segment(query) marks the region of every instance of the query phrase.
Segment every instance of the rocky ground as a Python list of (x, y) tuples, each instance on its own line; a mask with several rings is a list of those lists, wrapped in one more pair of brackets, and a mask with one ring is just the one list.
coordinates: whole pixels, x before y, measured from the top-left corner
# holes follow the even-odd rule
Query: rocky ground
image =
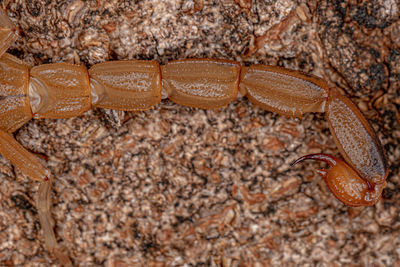
[[(361, 208), (346, 207), (334, 198), (320, 177), (312, 171), (322, 164), (309, 162), (293, 167), (289, 164), (302, 155), (322, 152), (339, 155), (322, 114), (308, 114), (300, 119), (291, 119), (259, 109), (242, 97), (222, 110), (208, 111), (180, 106), (166, 100), (151, 110), (139, 113), (93, 110), (80, 117), (60, 120), (33, 120), (13, 134), (25, 147), (40, 157), (55, 176), (52, 198), (57, 239), (76, 266), (400, 266), (400, 175), (399, 171), (400, 141), (400, 4), (393, 0), (353, 1), (252, 1), (245, 0), (203, 1), (49, 1), (2, 0), (1, 4), (18, 28), (21, 37), (8, 51), (32, 65), (63, 61), (88, 66), (108, 60), (125, 59), (157, 60), (162, 64), (169, 60), (187, 58), (220, 58), (236, 60), (246, 65), (255, 63), (277, 65), (320, 76), (349, 96), (360, 108), (376, 130), (387, 152), (390, 168), (387, 187), (380, 202), (373, 207)], [(57, 260), (45, 250), (34, 202), (37, 185), (11, 166), (8, 161), (0, 156), (0, 266), (59, 266)]]

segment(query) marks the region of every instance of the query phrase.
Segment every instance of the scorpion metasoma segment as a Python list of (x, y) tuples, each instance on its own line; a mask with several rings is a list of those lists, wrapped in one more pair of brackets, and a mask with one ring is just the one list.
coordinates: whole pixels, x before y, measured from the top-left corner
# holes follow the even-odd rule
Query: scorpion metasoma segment
[(19, 144), (11, 134), (31, 119), (50, 118), (68, 118), (82, 115), (92, 107), (130, 111), (137, 111), (149, 109), (160, 103), (162, 98), (168, 98), (176, 103), (187, 106), (206, 109), (217, 109), (227, 105), (236, 98), (239, 92), (254, 104), (269, 111), (292, 117), (300, 117), (307, 112), (325, 112), (331, 133), (345, 161), (326, 154), (314, 154), (301, 157), (294, 164), (309, 159), (324, 161), (331, 167), (327, 170), (318, 170), (330, 190), (337, 199), (349, 206), (369, 206), (375, 204), (380, 198), (385, 187), (388, 170), (383, 149), (374, 131), (357, 107), (345, 96), (341, 95), (337, 89), (329, 88), (324, 80), (307, 74), (278, 67), (261, 65), (241, 66), (238, 62), (216, 59), (190, 59), (173, 61), (161, 66), (155, 61), (140, 61), (136, 60), (107, 62), (94, 65), (88, 70), (83, 66), (61, 63), (48, 64), (31, 67), (15, 57), (4, 52), (17, 37), (15, 27), (5, 13), (1, 11), (0, 16), (0, 111), (0, 153), (24, 174), (41, 183), (36, 202), (39, 218), (43, 231), (47, 248), (57, 256), (64, 265), (71, 265), (69, 259), (57, 245), (50, 213), (51, 174), (38, 159)]

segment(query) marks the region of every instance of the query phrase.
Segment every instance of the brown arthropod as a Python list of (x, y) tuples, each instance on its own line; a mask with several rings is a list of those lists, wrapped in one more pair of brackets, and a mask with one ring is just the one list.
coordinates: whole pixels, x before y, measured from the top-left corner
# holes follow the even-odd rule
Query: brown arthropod
[(130, 111), (139, 111), (149, 109), (161, 102), (163, 94), (175, 103), (192, 107), (207, 109), (217, 109), (227, 105), (236, 98), (239, 92), (255, 105), (272, 112), (292, 117), (299, 117), (308, 112), (324, 112), (335, 141), (345, 161), (326, 154), (314, 154), (301, 157), (294, 164), (307, 159), (326, 161), (331, 169), (318, 171), (335, 197), (348, 206), (373, 206), (380, 198), (385, 185), (388, 172), (386, 161), (382, 147), (372, 128), (355, 105), (335, 88), (329, 88), (325, 81), (317, 77), (278, 67), (261, 65), (241, 66), (238, 62), (214, 59), (192, 59), (171, 61), (161, 67), (156, 61), (114, 61), (97, 64), (88, 69), (82, 66), (63, 63), (46, 64), (31, 68), (23, 62), (5, 52), (10, 44), (16, 39), (15, 27), (2, 11), (0, 17), (1, 38), (0, 79), (0, 153), (24, 174), (41, 183), (36, 204), (47, 248), (57, 256), (64, 265), (71, 264), (68, 258), (57, 245), (50, 213), (51, 174), (37, 158), (15, 141), (11, 134), (32, 118), (68, 118), (81, 115), (93, 107)]

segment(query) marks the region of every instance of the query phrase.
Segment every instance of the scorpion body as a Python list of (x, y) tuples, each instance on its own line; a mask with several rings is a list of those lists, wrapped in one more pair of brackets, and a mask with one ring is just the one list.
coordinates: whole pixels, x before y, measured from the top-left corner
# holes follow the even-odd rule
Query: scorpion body
[(32, 68), (17, 58), (4, 52), (17, 37), (15, 27), (4, 12), (0, 12), (1, 41), (0, 78), (0, 153), (24, 174), (40, 183), (36, 206), (43, 231), (47, 248), (65, 265), (71, 265), (70, 261), (62, 249), (58, 246), (53, 229), (54, 225), (50, 215), (50, 198), (52, 178), (51, 172), (44, 166), (38, 158), (29, 152), (16, 141), (11, 134), (31, 119), (60, 118), (69, 118), (82, 115), (93, 107), (129, 111), (140, 111), (149, 109), (160, 103), (162, 98), (168, 98), (178, 104), (195, 108), (210, 109), (223, 108), (236, 99), (239, 94), (248, 98), (251, 103), (263, 109), (290, 117), (299, 117), (308, 112), (324, 112), (335, 142), (345, 161), (326, 154), (313, 154), (300, 157), (294, 164), (309, 159), (324, 161), (331, 167), (327, 170), (318, 170), (329, 189), (337, 199), (349, 206), (372, 206), (381, 198), (382, 191), (385, 187), (388, 169), (383, 149), (373, 130), (358, 108), (335, 88), (330, 88), (323, 79), (300, 72), (273, 66), (259, 65), (242, 66), (238, 62), (219, 59), (192, 59), (171, 61), (161, 66), (155, 61), (128, 60), (124, 61), (113, 61), (97, 64), (88, 69), (83, 66), (64, 63), (43, 64)]

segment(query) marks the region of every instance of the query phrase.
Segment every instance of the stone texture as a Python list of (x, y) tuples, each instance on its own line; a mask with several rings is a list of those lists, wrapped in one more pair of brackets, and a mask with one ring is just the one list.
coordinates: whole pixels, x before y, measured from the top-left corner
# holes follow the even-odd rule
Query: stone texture
[[(81, 117), (57, 120), (33, 120), (15, 133), (16, 139), (42, 159), (55, 176), (53, 195), (53, 212), (58, 240), (67, 250), (74, 263), (80, 266), (299, 266), (400, 266), (399, 208), (400, 204), (399, 142), (400, 138), (399, 115), (400, 96), (399, 3), (395, 1), (253, 1), (250, 9), (247, 1), (51, 1), (12, 1), (1, 1), (12, 20), (19, 26), (21, 38), (8, 51), (32, 65), (63, 61), (87, 65), (114, 59), (155, 59), (162, 63), (175, 59), (198, 57), (233, 59), (245, 64), (256, 63), (277, 65), (300, 70), (323, 77), (332, 86), (338, 86), (359, 106), (377, 131), (387, 151), (390, 165), (390, 173), (383, 199), (375, 207), (353, 208), (344, 206), (333, 197), (324, 183), (312, 170), (321, 166), (317, 163), (306, 163), (292, 168), (288, 165), (303, 154), (323, 152), (339, 155), (322, 115), (308, 114), (301, 119), (292, 120), (258, 109), (241, 98), (223, 110), (209, 111), (183, 107), (166, 100), (151, 110), (139, 113), (93, 110)], [(34, 202), (37, 186), (0, 156), (0, 266), (58, 266), (57, 260), (44, 249)]]

